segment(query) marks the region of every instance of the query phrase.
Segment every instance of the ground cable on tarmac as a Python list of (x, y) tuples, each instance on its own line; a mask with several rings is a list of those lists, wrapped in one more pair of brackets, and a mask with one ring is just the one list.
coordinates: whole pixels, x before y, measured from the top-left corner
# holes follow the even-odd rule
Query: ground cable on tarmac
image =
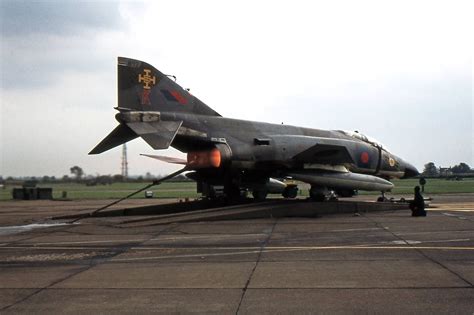
[(93, 211), (80, 216), (77, 218), (71, 221), (70, 223), (74, 223), (82, 219), (90, 217), (94, 217), (99, 212), (104, 210), (125, 200), (130, 198), (139, 193), (145, 190), (150, 188), (150, 187), (158, 185), (165, 181), (174, 177), (182, 173), (187, 170), (188, 170), (186, 166), (184, 168), (164, 177), (154, 181), (146, 186), (120, 199), (116, 200), (111, 203), (101, 207)]

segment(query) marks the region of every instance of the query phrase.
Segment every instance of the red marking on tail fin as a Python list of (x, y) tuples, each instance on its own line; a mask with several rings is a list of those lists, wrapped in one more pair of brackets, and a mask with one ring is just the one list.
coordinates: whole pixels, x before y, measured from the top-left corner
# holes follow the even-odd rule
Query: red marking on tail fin
[(170, 91), (171, 94), (179, 103), (184, 105), (187, 104), (187, 99), (180, 94), (179, 92), (175, 91)]
[(141, 97), (141, 104), (144, 105), (151, 105), (150, 96), (150, 89), (143, 89)]

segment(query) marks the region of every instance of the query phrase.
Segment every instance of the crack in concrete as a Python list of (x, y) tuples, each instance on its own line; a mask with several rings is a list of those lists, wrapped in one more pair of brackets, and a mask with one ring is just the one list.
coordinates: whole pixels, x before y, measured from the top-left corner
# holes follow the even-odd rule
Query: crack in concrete
[(245, 297), (248, 287), (255, 271), (261, 259), (262, 254), (264, 251), (266, 246), (272, 235), (278, 221), (277, 217), (274, 222), (270, 231), (269, 232), (267, 237), (263, 243), (258, 254), (257, 259), (254, 266), (244, 287), (242, 290), (242, 294), (240, 299), (235, 313), (238, 315), (243, 301)]
[(454, 275), (459, 279), (470, 286), (470, 287), (474, 287), (474, 286), (470, 281), (466, 279), (456, 272), (452, 270), (439, 261), (429, 256), (420, 249), (415, 246), (410, 242), (389, 229), (389, 228), (369, 217), (364, 214), (360, 214), (368, 220), (375, 223), (379, 226), (381, 227), (396, 238), (405, 243), (409, 246), (411, 247), (422, 256), (426, 258), (426, 259), (439, 266), (443, 269)]
[[(152, 235), (138, 244), (130, 244), (126, 245), (116, 248), (117, 250), (114, 254), (109, 256), (105, 259), (92, 260), (88, 266), (81, 268), (76, 272), (74, 272), (61, 279), (54, 281), (48, 285), (37, 290), (33, 292), (25, 297), (6, 306), (0, 309), (0, 312), (7, 310), (25, 301), (47, 289), (52, 289), (52, 287), (77, 275), (84, 272), (89, 270), (92, 268), (105, 263), (111, 260), (115, 257), (126, 252), (135, 246), (139, 246), (150, 240), (150, 239), (158, 237), (162, 233), (171, 231), (178, 227), (175, 225), (170, 225), (169, 227), (162, 230)], [(52, 234), (58, 231), (51, 231)]]

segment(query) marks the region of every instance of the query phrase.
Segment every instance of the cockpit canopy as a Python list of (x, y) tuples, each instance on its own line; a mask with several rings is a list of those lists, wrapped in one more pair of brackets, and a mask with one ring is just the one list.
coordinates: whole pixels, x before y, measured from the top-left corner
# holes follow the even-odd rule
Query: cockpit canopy
[(381, 148), (386, 151), (389, 151), (386, 146), (381, 144), (380, 142), (373, 138), (365, 135), (357, 131), (351, 131), (342, 130), (338, 131), (346, 135), (365, 142), (373, 145), (377, 147)]

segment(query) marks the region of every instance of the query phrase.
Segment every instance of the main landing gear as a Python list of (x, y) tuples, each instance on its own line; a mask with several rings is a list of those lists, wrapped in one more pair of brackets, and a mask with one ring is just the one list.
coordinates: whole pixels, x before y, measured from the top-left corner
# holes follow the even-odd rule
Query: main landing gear
[(232, 183), (227, 183), (224, 187), (224, 194), (227, 200), (231, 202), (238, 202), (245, 198), (245, 194), (242, 191), (239, 186)]
[(325, 187), (315, 186), (311, 186), (309, 193), (311, 200), (321, 202), (327, 200), (327, 196), (329, 193), (328, 189)]
[(253, 190), (252, 195), (255, 200), (259, 201), (263, 201), (267, 198), (268, 192), (267, 190)]
[(330, 201), (337, 201), (338, 197), (337, 192), (336, 192), (325, 187), (315, 186), (311, 186), (311, 189), (309, 190), (310, 198), (311, 200), (319, 202)]

